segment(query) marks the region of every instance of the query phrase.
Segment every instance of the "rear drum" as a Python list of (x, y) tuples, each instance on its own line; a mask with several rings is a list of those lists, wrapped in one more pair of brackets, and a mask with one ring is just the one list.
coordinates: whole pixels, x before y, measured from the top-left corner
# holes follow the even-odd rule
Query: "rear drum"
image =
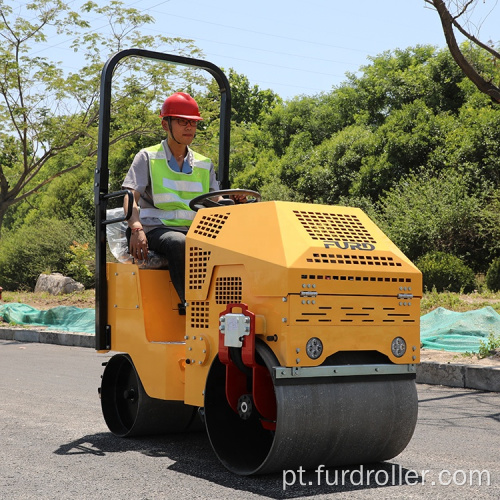
[(110, 431), (117, 436), (126, 437), (187, 431), (188, 428), (199, 427), (200, 423), (197, 408), (192, 406), (186, 405), (181, 401), (167, 401), (149, 397), (146, 393), (130, 356), (126, 354), (116, 354), (109, 360), (103, 373), (100, 393), (103, 416)]

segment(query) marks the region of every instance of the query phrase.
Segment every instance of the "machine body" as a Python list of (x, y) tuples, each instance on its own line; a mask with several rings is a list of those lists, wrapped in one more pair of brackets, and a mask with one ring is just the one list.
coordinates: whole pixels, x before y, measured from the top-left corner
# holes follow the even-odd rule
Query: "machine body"
[(131, 263), (106, 262), (106, 226), (127, 219), (132, 211), (117, 219), (105, 220), (108, 200), (131, 193), (108, 193), (108, 162), (111, 73), (122, 57), (144, 57), (204, 68), (215, 77), (221, 92), (219, 175), (222, 188), (228, 188), (230, 87), (223, 73), (211, 63), (130, 48), (112, 58), (103, 69), (98, 162), (95, 174), (96, 232), (96, 349), (100, 352), (113, 352), (104, 370), (100, 391), (103, 416), (111, 432), (121, 437), (206, 429), (217, 458), (230, 470), (239, 475), (263, 474), (290, 468), (345, 465), (375, 462), (394, 458), (407, 446), (414, 432), (418, 410), (415, 376), (419, 355), (419, 326), (422, 274), (363, 212), (356, 208), (270, 201), (199, 209), (186, 237), (186, 316), (178, 314), (178, 299), (167, 269), (150, 269)]

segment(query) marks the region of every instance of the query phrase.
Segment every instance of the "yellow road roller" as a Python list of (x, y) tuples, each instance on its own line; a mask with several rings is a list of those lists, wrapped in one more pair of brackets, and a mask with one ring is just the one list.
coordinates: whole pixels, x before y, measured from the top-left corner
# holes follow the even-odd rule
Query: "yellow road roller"
[[(101, 90), (100, 148), (95, 180), (97, 243), (96, 324), (96, 350), (116, 352), (105, 365), (100, 391), (103, 416), (111, 432), (122, 437), (206, 429), (215, 454), (228, 470), (241, 475), (265, 474), (290, 469), (370, 463), (393, 459), (408, 445), (415, 428), (418, 409), (415, 376), (419, 355), (419, 318), (422, 289), (421, 273), (364, 213), (358, 208), (269, 201), (250, 203), (231, 205), (206, 201), (214, 192), (194, 199), (191, 206), (197, 213), (186, 237), (186, 315), (179, 315), (177, 295), (167, 269), (149, 269), (133, 263), (106, 262), (106, 226), (127, 218), (106, 219), (107, 201), (127, 193), (107, 193), (110, 84), (112, 69), (122, 57), (137, 56), (203, 68), (213, 75), (221, 89), (220, 182), (227, 189), (230, 92), (226, 78), (218, 68), (204, 61), (130, 48), (116, 55), (104, 66)], [(234, 194), (234, 190), (224, 189), (220, 195)]]

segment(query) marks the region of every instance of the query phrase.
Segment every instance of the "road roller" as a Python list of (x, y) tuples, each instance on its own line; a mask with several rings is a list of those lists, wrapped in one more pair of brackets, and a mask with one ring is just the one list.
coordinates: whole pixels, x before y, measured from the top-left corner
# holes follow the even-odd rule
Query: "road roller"
[[(230, 89), (223, 72), (205, 61), (131, 48), (114, 56), (102, 70), (98, 165), (95, 174), (96, 232), (96, 350), (111, 354), (104, 368), (99, 392), (104, 419), (111, 432), (121, 437), (180, 432), (206, 431), (215, 454), (228, 471), (241, 475), (265, 474), (290, 469), (341, 466), (386, 461), (399, 455), (410, 442), (417, 420), (418, 405), (415, 380), (420, 344), (419, 324), (422, 274), (360, 208), (276, 201), (260, 201), (259, 193), (229, 189), (228, 174)], [(108, 200), (126, 195), (123, 191), (108, 193), (107, 153), (109, 136), (111, 74), (119, 59), (134, 56), (203, 68), (215, 78), (221, 91), (219, 178), (222, 188), (215, 203), (212, 193), (198, 197), (189, 205), (197, 212), (186, 238), (186, 315), (179, 314), (178, 299), (167, 268), (153, 269), (136, 262), (106, 262), (106, 225), (121, 223), (132, 211), (119, 218), (105, 219)], [(253, 203), (232, 204), (227, 196), (237, 192), (252, 196)]]

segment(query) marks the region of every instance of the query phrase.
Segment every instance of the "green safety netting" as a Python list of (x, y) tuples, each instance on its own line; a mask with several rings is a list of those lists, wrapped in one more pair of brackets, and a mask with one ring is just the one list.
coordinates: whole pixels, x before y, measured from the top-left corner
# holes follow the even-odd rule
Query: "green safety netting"
[[(490, 334), (500, 337), (500, 315), (492, 307), (486, 307), (479, 310), (464, 312), (455, 312), (441, 307), (421, 317), (421, 343), (424, 348), (442, 350), (454, 352), (478, 352), (481, 341), (485, 342)], [(25, 304), (13, 303), (0, 305), (0, 316), (5, 322), (23, 325), (43, 326), (49, 329), (95, 334), (95, 310), (89, 308), (85, 309), (72, 306), (61, 306), (41, 311)]]
[(24, 325), (43, 326), (49, 329), (73, 332), (95, 334), (95, 310), (90, 308), (80, 308), (73, 306), (60, 306), (46, 310), (41, 311), (28, 305), (17, 303), (0, 305), (0, 317), (6, 322), (14, 324)]
[(478, 352), (482, 340), (485, 344), (490, 334), (500, 338), (500, 315), (490, 306), (478, 310), (463, 312), (456, 312), (440, 307), (421, 317), (421, 343), (424, 348), (442, 350), (454, 352)]

